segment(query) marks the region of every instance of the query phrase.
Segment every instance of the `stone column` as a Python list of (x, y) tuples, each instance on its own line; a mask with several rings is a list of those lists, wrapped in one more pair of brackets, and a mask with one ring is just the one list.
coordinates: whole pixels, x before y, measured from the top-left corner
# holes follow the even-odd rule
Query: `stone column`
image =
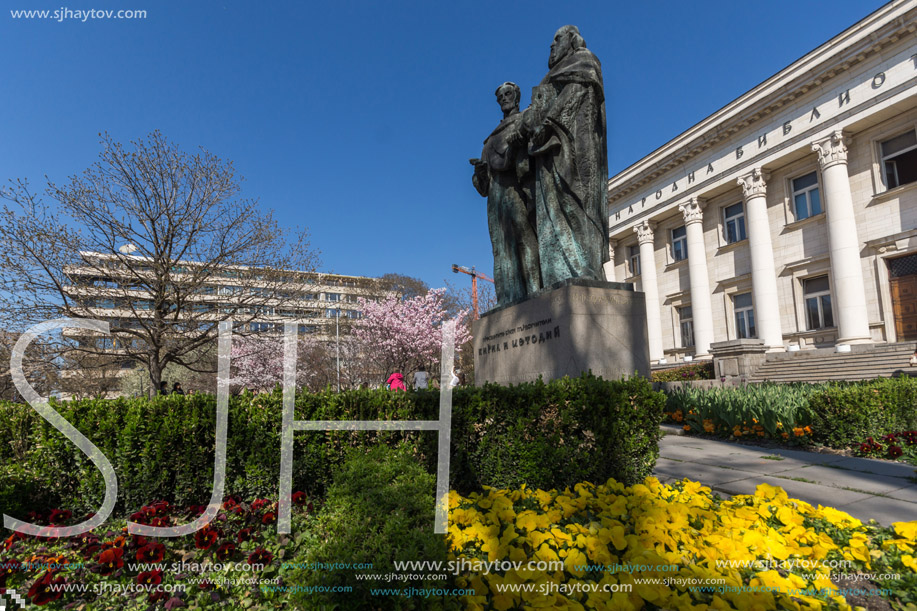
[(851, 344), (871, 343), (860, 255), (860, 248), (847, 168), (847, 149), (843, 134), (840, 130), (835, 130), (829, 137), (813, 142), (812, 149), (817, 153), (822, 174), (829, 243), (830, 260), (833, 282), (833, 295), (832, 310), (838, 333), (837, 343)]
[(745, 212), (751, 259), (752, 288), (757, 335), (769, 352), (784, 350), (772, 243), (766, 203), (766, 185), (767, 175), (758, 167), (748, 174), (738, 178), (738, 184), (742, 186), (745, 205)]
[(609, 282), (617, 282), (615, 270), (615, 250), (617, 246), (617, 241), (613, 240), (609, 240), (608, 252), (609, 254), (609, 260), (604, 265), (605, 279)]
[(684, 217), (686, 228), (687, 248), (695, 347), (695, 358), (711, 358), (710, 345), (713, 341), (713, 323), (711, 299), (702, 224), (702, 210), (704, 203), (699, 198), (692, 198), (678, 206)]
[(633, 229), (638, 234), (639, 251), (640, 255), (641, 287), (645, 295), (647, 327), (650, 361), (657, 362), (664, 356), (661, 334), (661, 321), (654, 251), (654, 234), (655, 224), (645, 220)]

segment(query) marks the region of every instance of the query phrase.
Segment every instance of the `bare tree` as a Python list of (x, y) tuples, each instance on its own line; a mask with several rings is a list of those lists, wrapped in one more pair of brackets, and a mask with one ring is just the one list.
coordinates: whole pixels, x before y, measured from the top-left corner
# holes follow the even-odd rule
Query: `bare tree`
[(26, 181), (13, 181), (0, 194), (7, 202), (0, 213), (0, 238), (5, 246), (0, 257), (0, 278), (6, 291), (0, 292), (0, 305), (10, 327), (24, 328), (28, 324), (60, 317), (107, 319), (111, 326), (111, 337), (63, 333), (65, 347), (91, 356), (116, 355), (119, 361), (132, 361), (148, 372), (151, 395), (158, 389), (165, 367), (175, 364), (193, 371), (212, 371), (213, 358), (202, 358), (221, 321), (234, 320), (237, 335), (274, 327), (284, 319), (296, 318), (308, 296), (306, 272), (314, 271), (318, 261), (305, 230), (288, 233), (254, 200), (240, 198), (240, 181), (231, 164), (202, 149), (193, 154), (182, 151), (157, 131), (125, 147), (103, 134), (100, 158), (94, 165), (62, 186), (49, 181), (45, 193), (52, 205), (31, 192)]
[(380, 278), (380, 282), (383, 287), (388, 290), (394, 291), (400, 294), (402, 300), (405, 300), (420, 296), (426, 295), (430, 288), (428, 284), (422, 280), (418, 278), (396, 273), (386, 273)]
[[(59, 385), (58, 372), (54, 362), (54, 354), (47, 350), (47, 346), (42, 343), (34, 343), (25, 350), (22, 372), (26, 380), (40, 393), (47, 393)], [(0, 330), (0, 400), (21, 401), (21, 398), (15, 386), (10, 368), (12, 352), (19, 335), (5, 330)]]

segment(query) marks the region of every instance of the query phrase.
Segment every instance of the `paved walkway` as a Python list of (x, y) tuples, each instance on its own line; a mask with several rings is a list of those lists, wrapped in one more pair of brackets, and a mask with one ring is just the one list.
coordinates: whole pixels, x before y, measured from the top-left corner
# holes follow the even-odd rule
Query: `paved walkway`
[(680, 435), (680, 429), (663, 425), (666, 434), (660, 442), (660, 456), (653, 474), (665, 483), (686, 478), (700, 482), (722, 496), (753, 493), (759, 483), (766, 483), (783, 488), (791, 498), (801, 499), (813, 505), (832, 506), (864, 521), (872, 519), (888, 527), (892, 522), (917, 520), (917, 473), (914, 466), (908, 464), (776, 448), (766, 448)]

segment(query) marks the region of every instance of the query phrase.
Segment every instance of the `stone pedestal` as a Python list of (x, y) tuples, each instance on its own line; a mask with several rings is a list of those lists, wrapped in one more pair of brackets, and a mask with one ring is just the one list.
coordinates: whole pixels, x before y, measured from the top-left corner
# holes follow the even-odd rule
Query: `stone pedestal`
[(724, 381), (736, 379), (745, 380), (752, 376), (755, 370), (765, 362), (768, 348), (760, 339), (737, 339), (723, 342), (716, 342), (711, 345), (711, 350), (714, 360), (715, 375)]
[(533, 381), (541, 376), (545, 382), (565, 376), (576, 377), (587, 370), (607, 380), (637, 374), (649, 377), (650, 370), (644, 293), (635, 292), (631, 284), (571, 279), (542, 291), (523, 302), (500, 307), (489, 312), (473, 323), (475, 380), (478, 385), (491, 382), (507, 385)]

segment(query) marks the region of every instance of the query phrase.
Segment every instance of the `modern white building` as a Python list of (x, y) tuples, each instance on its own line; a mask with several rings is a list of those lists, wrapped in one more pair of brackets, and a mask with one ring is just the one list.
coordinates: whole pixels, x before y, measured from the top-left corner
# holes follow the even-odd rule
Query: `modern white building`
[(711, 356), (710, 344), (756, 337), (769, 351), (917, 340), (917, 0), (889, 3), (609, 180), (608, 188), (611, 262), (606, 267), (607, 280), (632, 282), (645, 293), (651, 360), (656, 364)]

